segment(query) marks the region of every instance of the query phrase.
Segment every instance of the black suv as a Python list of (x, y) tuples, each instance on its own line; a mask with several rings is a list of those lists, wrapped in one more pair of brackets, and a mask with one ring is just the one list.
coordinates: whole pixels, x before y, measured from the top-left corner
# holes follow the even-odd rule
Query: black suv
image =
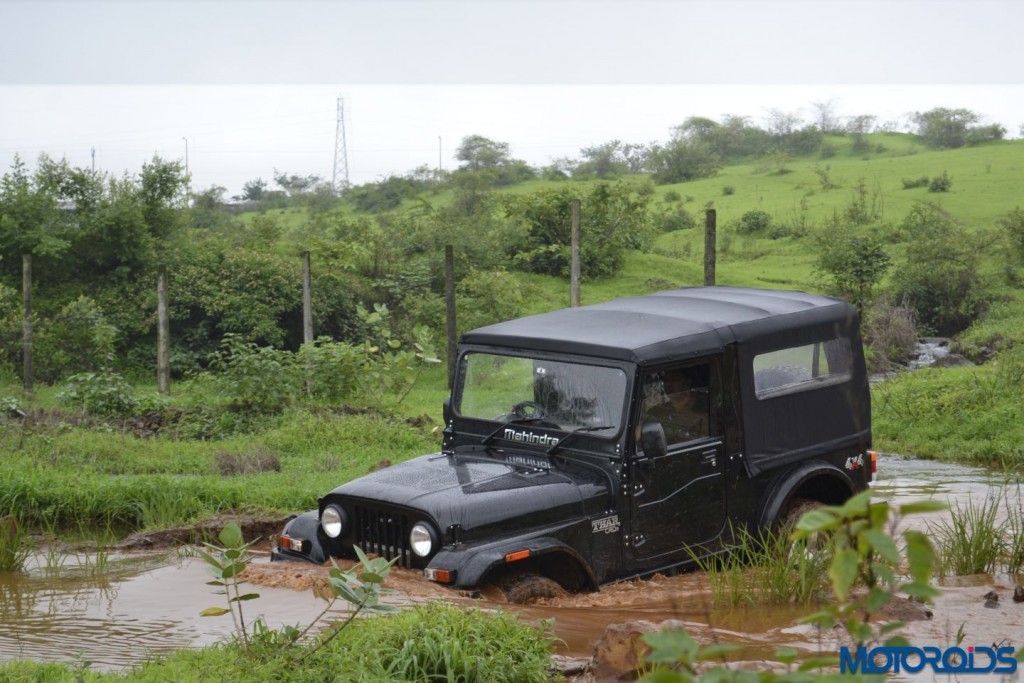
[(673, 290), (537, 315), (480, 328), (461, 336), (453, 393), (445, 402), (443, 449), (350, 481), (320, 498), (318, 508), (288, 522), (271, 559), (306, 559), (320, 564), (330, 557), (352, 557), (354, 546), (424, 572), (426, 578), (461, 590), (496, 584), (515, 601), (691, 566), (695, 557), (727, 549), (735, 528), (755, 531), (786, 520), (795, 511), (816, 503), (838, 504), (867, 487), (876, 464), (871, 442), (869, 391), (856, 309), (842, 300), (800, 292), (724, 287)]

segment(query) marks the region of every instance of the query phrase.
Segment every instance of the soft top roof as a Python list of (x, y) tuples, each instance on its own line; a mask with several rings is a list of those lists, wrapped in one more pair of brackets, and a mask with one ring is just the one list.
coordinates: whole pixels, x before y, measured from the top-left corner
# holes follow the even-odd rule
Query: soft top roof
[(461, 343), (501, 346), (568, 353), (643, 362), (699, 355), (715, 351), (730, 343), (751, 340), (783, 330), (822, 325), (838, 325), (837, 333), (857, 325), (856, 309), (843, 300), (797, 291), (715, 286), (664, 291), (644, 296), (625, 297), (594, 305), (564, 309), (495, 324), (467, 332), (461, 336)]

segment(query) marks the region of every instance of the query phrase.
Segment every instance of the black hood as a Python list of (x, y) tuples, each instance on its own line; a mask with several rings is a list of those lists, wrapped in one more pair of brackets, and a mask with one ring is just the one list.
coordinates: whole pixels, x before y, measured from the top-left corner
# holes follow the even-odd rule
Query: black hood
[(467, 534), (514, 518), (522, 528), (556, 519), (569, 519), (586, 515), (588, 511), (604, 509), (609, 500), (609, 482), (600, 470), (531, 452), (514, 452), (503, 450), (476, 450), (470, 453), (426, 455), (361, 477), (334, 489), (327, 498), (355, 498), (423, 512), (437, 522), (442, 530), (456, 524)]

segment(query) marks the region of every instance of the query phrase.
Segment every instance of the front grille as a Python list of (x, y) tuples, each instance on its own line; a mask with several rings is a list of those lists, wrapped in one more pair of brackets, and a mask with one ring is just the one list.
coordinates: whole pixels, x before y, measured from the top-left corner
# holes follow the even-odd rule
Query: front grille
[(354, 526), (354, 543), (368, 554), (375, 554), (390, 560), (397, 560), (396, 564), (406, 568), (412, 568), (412, 554), (409, 547), (410, 520), (406, 515), (398, 512), (375, 509), (363, 506), (353, 506)]

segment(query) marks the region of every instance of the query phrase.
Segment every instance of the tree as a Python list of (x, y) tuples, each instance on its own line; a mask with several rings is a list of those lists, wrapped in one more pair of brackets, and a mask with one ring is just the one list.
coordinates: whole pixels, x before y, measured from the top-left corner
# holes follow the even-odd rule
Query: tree
[(901, 225), (907, 236), (905, 259), (893, 272), (893, 301), (907, 300), (913, 305), (920, 325), (939, 335), (948, 336), (963, 330), (977, 318), (987, 304), (987, 297), (979, 272), (979, 260), (984, 246), (953, 218), (934, 205), (921, 203), (912, 209)]
[(503, 167), (511, 162), (510, 149), (508, 143), (494, 141), (480, 135), (471, 135), (463, 138), (456, 151), (455, 158), (462, 163), (462, 168), (474, 171), (486, 169), (495, 169)]
[(259, 201), (263, 198), (267, 188), (267, 184), (261, 177), (248, 181), (243, 185), (242, 193), (233, 197), (234, 199), (242, 201)]
[(312, 191), (322, 180), (319, 175), (313, 174), (303, 176), (292, 174), (279, 173), (275, 167), (274, 172), (274, 182), (291, 197), (295, 197)]
[(853, 137), (853, 151), (858, 154), (867, 151), (869, 144), (866, 136), (871, 131), (875, 124), (877, 116), (869, 115), (858, 115), (850, 118), (845, 129)]
[(57, 198), (49, 183), (41, 183), (41, 177), (30, 175), (24, 162), (16, 155), (11, 169), (0, 181), (0, 268), (12, 276), (20, 273), (23, 253), (41, 257), (47, 260), (57, 260), (69, 250), (73, 233), (64, 213), (60, 209)]
[(663, 147), (655, 145), (651, 152), (650, 162), (653, 180), (659, 184), (677, 183), (716, 175), (721, 165), (718, 155), (704, 142), (678, 137)]
[(515, 228), (510, 229), (506, 250), (513, 260), (514, 267), (525, 271), (567, 277), (571, 266), (570, 254), (572, 213), (572, 200), (579, 198), (581, 202), (581, 271), (584, 277), (606, 277), (615, 274), (622, 266), (625, 249), (643, 247), (651, 239), (651, 227), (647, 210), (654, 189), (649, 184), (600, 182), (581, 197), (579, 187), (565, 187), (555, 190), (543, 190), (520, 196), (509, 196), (504, 199), (506, 213)]
[(623, 153), (623, 144), (617, 139), (603, 144), (581, 149), (580, 153), (583, 160), (573, 168), (572, 174), (574, 178), (595, 177), (601, 179), (608, 179), (629, 173), (629, 165)]
[(841, 218), (834, 218), (818, 236), (817, 243), (818, 256), (815, 265), (815, 270), (823, 280), (828, 293), (845, 298), (856, 307), (862, 316), (874, 299), (875, 289), (891, 264), (891, 260), (880, 241), (872, 237), (857, 234), (849, 223)]
[(937, 148), (957, 148), (990, 140), (1002, 139), (1006, 129), (999, 125), (975, 126), (980, 120), (979, 114), (967, 109), (936, 108), (925, 112), (916, 112), (913, 116), (913, 120), (917, 127), (918, 134), (926, 145)]
[(824, 102), (813, 102), (812, 105), (817, 111), (817, 118), (816, 125), (819, 130), (826, 134), (838, 134), (843, 131), (843, 127), (840, 118), (835, 112), (835, 98)]
[(158, 239), (167, 240), (183, 225), (183, 215), (180, 210), (185, 204), (188, 181), (180, 162), (166, 162), (157, 155), (149, 162), (144, 164), (139, 179), (139, 193), (144, 217), (150, 233)]

